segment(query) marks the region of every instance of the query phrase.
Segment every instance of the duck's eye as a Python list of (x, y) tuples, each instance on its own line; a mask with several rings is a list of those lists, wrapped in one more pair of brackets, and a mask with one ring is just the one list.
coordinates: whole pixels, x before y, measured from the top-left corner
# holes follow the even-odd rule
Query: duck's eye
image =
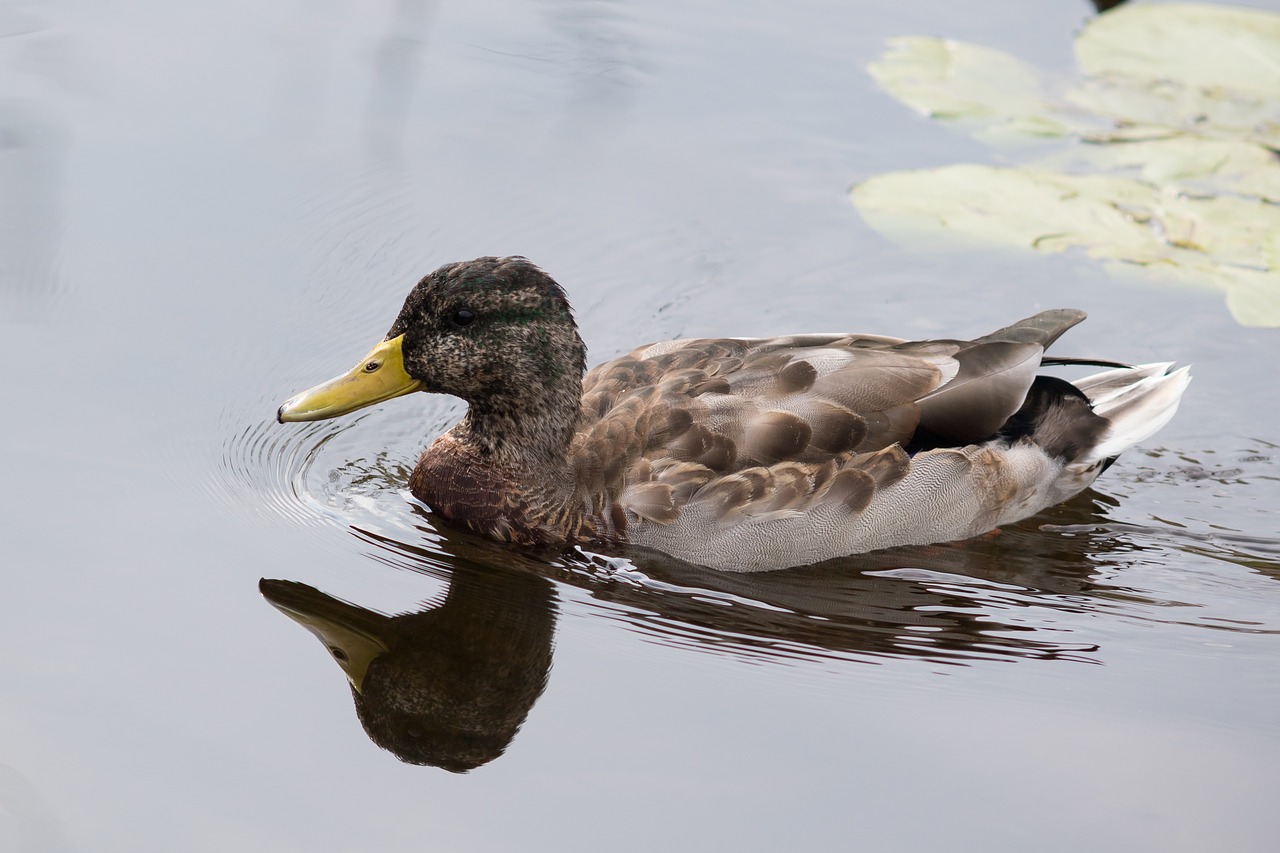
[(460, 327), (468, 325), (475, 319), (475, 313), (469, 309), (465, 308), (461, 308), (454, 311), (450, 318), (453, 324)]
[(365, 364), (363, 368), (364, 372), (369, 373), (375, 372), (380, 368), (381, 364), (378, 360), (371, 360)]

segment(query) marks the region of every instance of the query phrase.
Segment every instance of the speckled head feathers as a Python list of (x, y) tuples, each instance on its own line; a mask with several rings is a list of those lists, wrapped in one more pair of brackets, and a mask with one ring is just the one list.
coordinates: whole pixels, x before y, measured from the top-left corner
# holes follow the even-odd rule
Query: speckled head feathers
[(575, 389), (585, 368), (585, 348), (580, 340), (564, 290), (538, 267), (522, 257), (487, 257), (445, 265), (424, 277), (410, 293), (386, 338), (404, 335), (405, 370), (424, 383), (427, 390), (456, 395), (473, 403), (505, 396), (521, 398), (558, 377), (567, 377)]

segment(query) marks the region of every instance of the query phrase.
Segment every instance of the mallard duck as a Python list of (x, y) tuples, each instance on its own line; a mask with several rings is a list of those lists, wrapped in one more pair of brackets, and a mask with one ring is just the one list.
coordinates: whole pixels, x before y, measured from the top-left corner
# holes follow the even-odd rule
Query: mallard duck
[[(865, 334), (808, 334), (777, 337), (674, 340), (646, 345), (586, 372), (586, 353), (563, 288), (538, 267), (521, 257), (489, 257), (442, 266), (415, 285), (386, 336), (350, 372), (289, 398), (278, 410), (279, 422), (328, 419), (414, 391), (451, 394), (469, 403), (464, 418), (427, 447), (410, 476), (410, 492), (449, 522), (501, 541), (524, 544), (595, 543), (653, 548), (685, 561), (722, 570), (751, 571), (795, 566), (887, 547), (966, 539), (1033, 515), (1082, 491), (1124, 450), (1152, 434), (1170, 420), (1190, 379), (1188, 368), (1046, 358), (1045, 349), (1086, 314), (1066, 309), (1045, 311), (973, 340), (909, 340)], [(1085, 363), (1109, 368), (1073, 383), (1037, 373), (1042, 365)]]

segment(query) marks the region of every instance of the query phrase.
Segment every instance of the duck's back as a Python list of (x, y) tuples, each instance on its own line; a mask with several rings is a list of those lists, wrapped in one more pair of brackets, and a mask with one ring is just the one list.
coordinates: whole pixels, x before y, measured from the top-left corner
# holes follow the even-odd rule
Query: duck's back
[[(1108, 428), (1075, 387), (1061, 394), (1051, 388), (1036, 395), (1042, 409), (1031, 424), (1015, 417), (1027, 402), (1046, 346), (1085, 316), (1080, 311), (1045, 312), (973, 341), (909, 341), (872, 335), (808, 335), (763, 339), (701, 339), (650, 344), (594, 369), (584, 378), (583, 423), (571, 450), (578, 493), (602, 537), (655, 548), (686, 560), (723, 569), (752, 570), (793, 565), (895, 545), (964, 538), (1026, 516), (1065, 498), (1059, 483), (1065, 466), (1080, 464), (1068, 487), (1082, 490), (1104, 464), (1078, 445), (1098, 442)], [(1070, 458), (1034, 440), (1037, 428), (1054, 430), (1057, 446), (1072, 445)]]

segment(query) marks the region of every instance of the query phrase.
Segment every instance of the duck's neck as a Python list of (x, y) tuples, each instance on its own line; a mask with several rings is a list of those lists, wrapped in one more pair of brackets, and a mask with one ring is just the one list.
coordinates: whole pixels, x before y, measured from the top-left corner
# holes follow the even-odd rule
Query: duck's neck
[(410, 478), (410, 492), (445, 518), (498, 541), (538, 544), (567, 541), (581, 536), (582, 514), (574, 511), (573, 473), (567, 455), (577, 419), (577, 404), (571, 416), (567, 406), (522, 412), (502, 407), (472, 405), (464, 419), (439, 438), (424, 452)]
[(454, 437), (467, 445), (477, 455), (499, 469), (543, 478), (566, 471), (568, 451), (579, 423), (581, 411), (581, 379), (569, 377), (570, 381), (558, 381), (544, 377), (544, 382), (508, 395), (496, 396), (471, 402), (466, 416), (451, 431)]

